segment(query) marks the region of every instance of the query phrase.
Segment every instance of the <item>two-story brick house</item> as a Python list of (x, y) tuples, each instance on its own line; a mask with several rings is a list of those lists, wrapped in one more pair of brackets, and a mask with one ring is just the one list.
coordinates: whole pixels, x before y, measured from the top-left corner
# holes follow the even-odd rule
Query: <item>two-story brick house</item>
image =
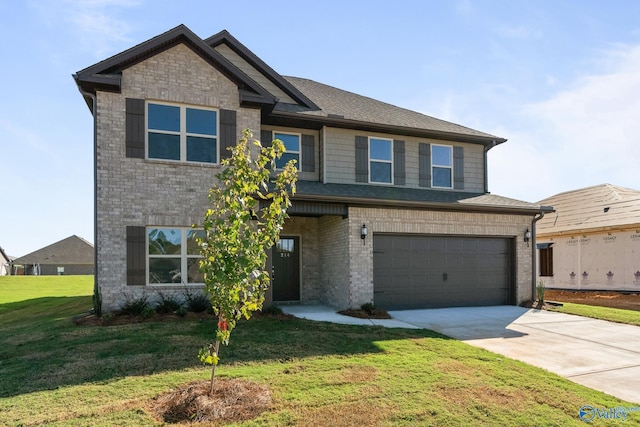
[(281, 76), (224, 30), (204, 41), (183, 25), (78, 72), (74, 77), (95, 119), (95, 170), (96, 278), (105, 311), (117, 309), (126, 298), (158, 292), (180, 292), (201, 280), (197, 270), (198, 254), (193, 238), (199, 233), (190, 226), (200, 223), (208, 205), (207, 194), (229, 146), (235, 144), (244, 128), (251, 129), (262, 141), (283, 140), (288, 150), (285, 160), (295, 158), (299, 166), (299, 181), (287, 224), (269, 260), (275, 276), (268, 297), (274, 301), (321, 302), (340, 308), (356, 307), (369, 301), (386, 308), (516, 304), (532, 297), (531, 249), (523, 237), (540, 207), (490, 194), (487, 188), (487, 152), (504, 139), (306, 79)]

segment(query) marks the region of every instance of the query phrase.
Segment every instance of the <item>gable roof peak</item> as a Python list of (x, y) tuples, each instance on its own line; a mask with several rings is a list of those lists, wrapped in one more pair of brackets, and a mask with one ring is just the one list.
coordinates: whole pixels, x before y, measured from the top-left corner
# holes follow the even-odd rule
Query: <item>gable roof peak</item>
[[(241, 93), (241, 101), (258, 105), (274, 106), (276, 102), (275, 97), (258, 84), (221, 54), (206, 43), (185, 25), (181, 24), (161, 34), (77, 72), (73, 76), (79, 89), (86, 99), (88, 93), (94, 93), (98, 90), (119, 92), (121, 88), (121, 74), (123, 70), (181, 43), (186, 45), (207, 62), (218, 70), (237, 85)], [(91, 104), (87, 98), (87, 104), (91, 107)]]
[(225, 29), (203, 41), (214, 50), (217, 46), (224, 44), (265, 77), (283, 91), (295, 101), (305, 107), (311, 110), (317, 110), (321, 109), (305, 94), (288, 81), (285, 77), (281, 75), (255, 54)]

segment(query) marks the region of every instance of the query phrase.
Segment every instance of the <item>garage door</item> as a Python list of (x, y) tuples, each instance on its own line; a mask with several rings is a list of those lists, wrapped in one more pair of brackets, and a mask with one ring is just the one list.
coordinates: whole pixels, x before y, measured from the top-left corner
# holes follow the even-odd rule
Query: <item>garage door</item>
[(379, 307), (388, 309), (502, 305), (513, 303), (513, 247), (511, 239), (493, 238), (409, 235), (385, 235), (375, 234), (374, 239), (374, 304)]

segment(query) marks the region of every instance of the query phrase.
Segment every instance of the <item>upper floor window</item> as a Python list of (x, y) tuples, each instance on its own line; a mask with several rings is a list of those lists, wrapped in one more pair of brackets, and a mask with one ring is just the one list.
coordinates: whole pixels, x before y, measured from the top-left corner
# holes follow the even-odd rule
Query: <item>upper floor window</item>
[(299, 170), (301, 166), (301, 144), (300, 142), (301, 138), (300, 134), (278, 132), (274, 132), (274, 139), (280, 139), (284, 144), (286, 151), (281, 158), (276, 160), (276, 168), (280, 169), (284, 168), (289, 161), (293, 159), (296, 160), (296, 166)]
[(153, 103), (149, 102), (147, 106), (147, 153), (149, 159), (163, 159), (189, 162), (212, 163), (218, 163), (218, 111), (213, 109), (197, 108), (178, 105)]
[(370, 172), (369, 181), (376, 183), (392, 183), (393, 171), (392, 172), (393, 156), (392, 140), (388, 139), (369, 137), (369, 156)]
[(196, 230), (188, 228), (172, 228), (147, 227), (148, 283), (153, 284), (164, 284), (181, 283), (186, 284), (203, 283), (203, 277), (199, 270), (199, 262), (201, 258), (196, 238), (204, 236), (204, 230)]
[(453, 188), (453, 148), (449, 146), (431, 144), (432, 174), (432, 187), (449, 188)]

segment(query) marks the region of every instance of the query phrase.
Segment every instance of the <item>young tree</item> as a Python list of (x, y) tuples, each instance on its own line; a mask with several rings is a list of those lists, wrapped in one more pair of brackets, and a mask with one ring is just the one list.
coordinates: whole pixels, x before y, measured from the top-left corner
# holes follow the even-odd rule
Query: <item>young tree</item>
[[(199, 242), (201, 255), (200, 267), (213, 310), (218, 319), (215, 343), (201, 349), (199, 355), (201, 362), (212, 365), (210, 394), (213, 392), (215, 369), (219, 359), (220, 342), (227, 345), (232, 331), (241, 317), (250, 318), (253, 312), (262, 308), (265, 292), (269, 286), (270, 274), (265, 269), (268, 251), (277, 241), (287, 215), (286, 210), (290, 206), (289, 193), (295, 194), (295, 184), (297, 180), (297, 171), (294, 160), (289, 161), (284, 168), (276, 173), (275, 161), (286, 151), (281, 140), (273, 140), (271, 147), (263, 147), (259, 141), (254, 140), (250, 130), (243, 130), (243, 137), (232, 150), (232, 156), (222, 161), (223, 169), (217, 174), (218, 184), (209, 190), (210, 207), (206, 213), (203, 224), (205, 235)], [(255, 146), (252, 151), (251, 140)]]

